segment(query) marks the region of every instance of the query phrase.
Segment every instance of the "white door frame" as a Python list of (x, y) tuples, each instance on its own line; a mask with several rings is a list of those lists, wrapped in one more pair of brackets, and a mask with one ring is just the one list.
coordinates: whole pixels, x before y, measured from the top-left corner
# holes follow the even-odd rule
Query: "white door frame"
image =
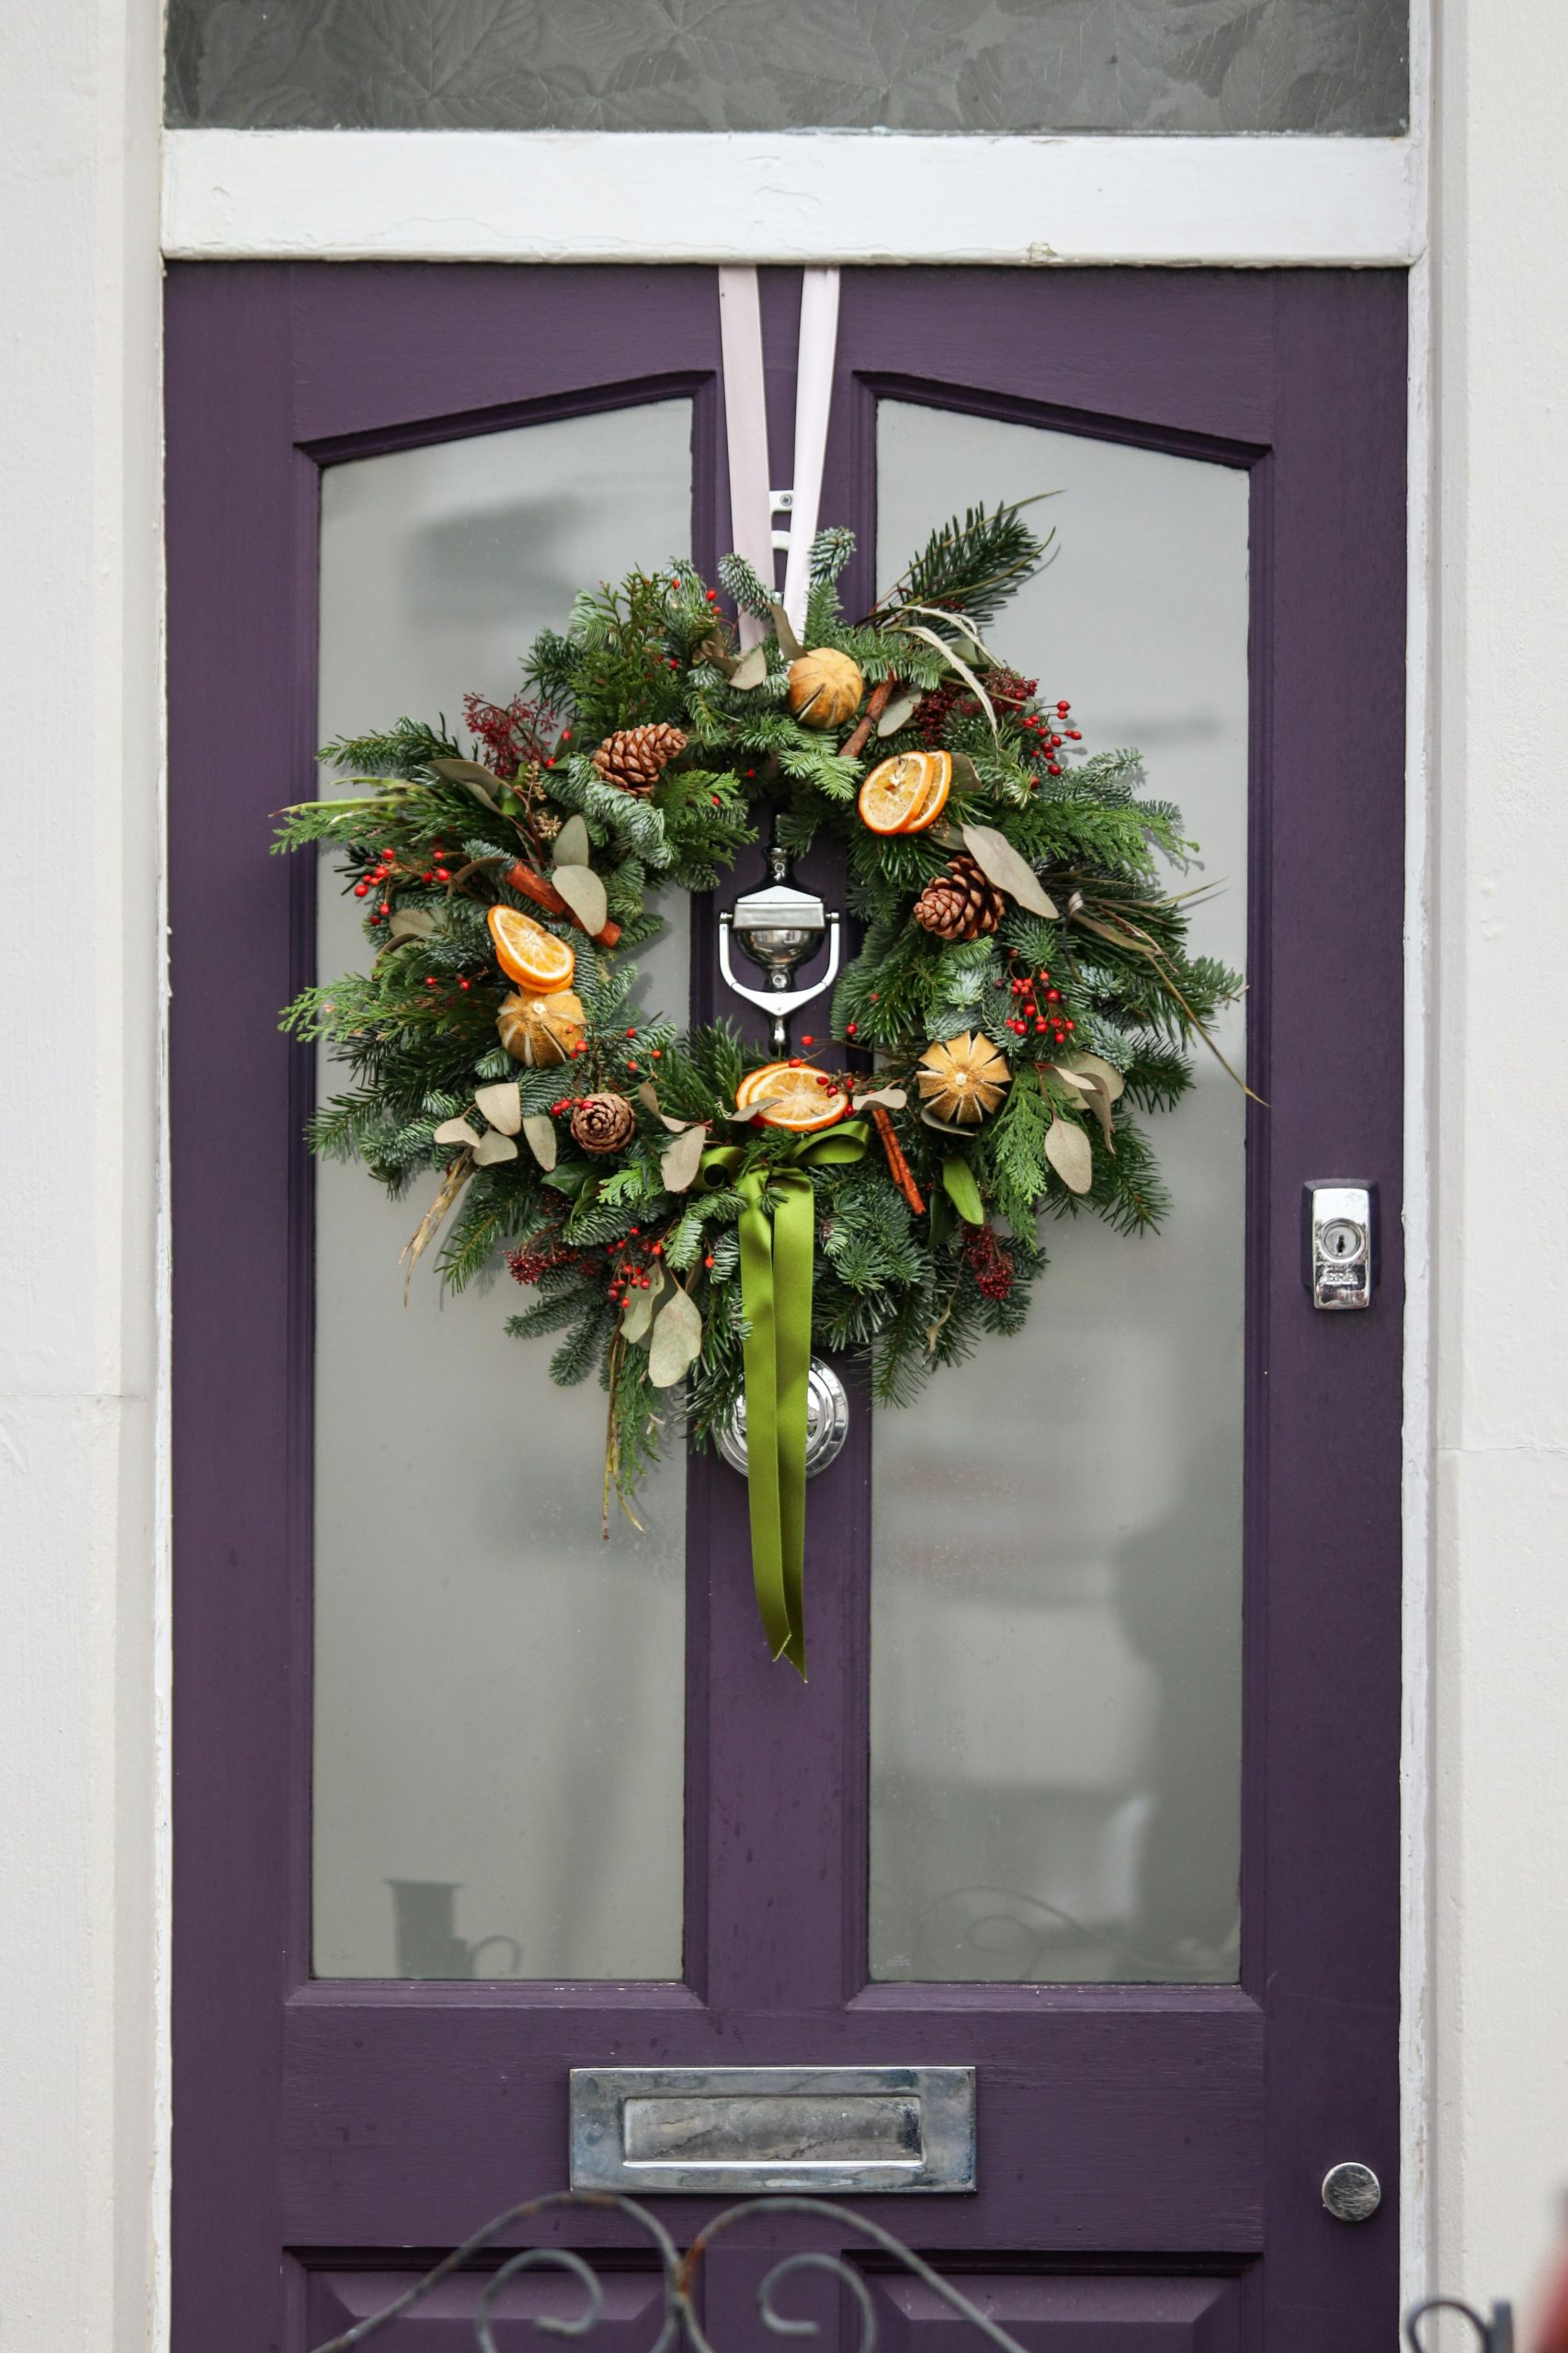
[(1407, 2300), (1426, 2291), (1429, 2233), (1428, 1639), (1433, 1530), (1429, 944), (1431, 330), (1428, 266), (1428, 31), (1422, 0), (1413, 0), (1412, 130), (1403, 138), (929, 137), (818, 131), (778, 134), (467, 131), (178, 131), (165, 134), (164, 247), (169, 258), (590, 263), (979, 264), (1011, 266), (1404, 267), (1410, 273), (1405, 1143), (1406, 1295), (1403, 1540), (1404, 1716), (1402, 1739), (1401, 2283)]

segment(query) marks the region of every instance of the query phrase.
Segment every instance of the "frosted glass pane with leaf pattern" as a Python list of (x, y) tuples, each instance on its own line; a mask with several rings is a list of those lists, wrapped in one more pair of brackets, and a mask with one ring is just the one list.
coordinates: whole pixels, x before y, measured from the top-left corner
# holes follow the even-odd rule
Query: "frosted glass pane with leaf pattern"
[[(870, 1969), (876, 1979), (1231, 1982), (1238, 1972), (1244, 1124), (1241, 1093), (1200, 1050), (1196, 1089), (1175, 1112), (1144, 1117), (1173, 1198), (1162, 1232), (1126, 1239), (1084, 1215), (1041, 1222), (1050, 1257), (1026, 1330), (937, 1375), (915, 1404), (874, 1418)], [(1238, 967), (1245, 964), (1248, 571), (1246, 474), (1183, 458), (887, 402), (879, 426), (879, 577), (888, 578), (936, 518), (969, 504), (1051, 490), (1057, 556), (989, 632), (994, 650), (1073, 705), (1090, 748), (1141, 745), (1154, 793), (1182, 805), (1201, 864), (1172, 887), (1219, 886), (1193, 915), (1194, 945)], [(1219, 1029), (1233, 1062), (1245, 1042), (1239, 1009)]]
[[(314, 1967), (323, 1976), (676, 1978), (681, 1967), (684, 1636), (684, 1449), (647, 1483), (640, 1506), (645, 1535), (620, 1521), (600, 1540), (603, 1404), (595, 1386), (560, 1391), (547, 1373), (551, 1342), (508, 1339), (504, 1320), (528, 1298), (506, 1278), (444, 1303), (428, 1257), (415, 1271), (404, 1310), (398, 1255), (423, 1211), (427, 1187), (391, 1203), (361, 1167), (325, 1164), (316, 1177)], [(520, 687), (519, 655), (541, 625), (560, 626), (580, 585), (683, 551), (690, 537), (690, 405), (670, 401), (345, 463), (324, 473), (321, 543), (320, 724), (323, 741), (410, 715), (460, 722), (466, 688), (503, 701)], [(687, 991), (686, 900), (676, 893), (668, 938), (640, 959), (648, 1001), (678, 1012)], [(357, 905), (323, 870), (317, 956), (324, 976), (363, 957)]]
[(1409, 0), (170, 0), (166, 114), (174, 125), (733, 131), (840, 127), (937, 132), (1395, 132), (1406, 123)]

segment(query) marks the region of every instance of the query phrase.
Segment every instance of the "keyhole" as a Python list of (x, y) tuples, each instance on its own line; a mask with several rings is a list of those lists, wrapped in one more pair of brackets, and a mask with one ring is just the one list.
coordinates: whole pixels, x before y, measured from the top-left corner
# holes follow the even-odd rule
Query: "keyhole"
[(1332, 1224), (1325, 1229), (1323, 1238), (1325, 1254), (1334, 1259), (1343, 1261), (1354, 1256), (1361, 1244), (1359, 1231), (1354, 1224), (1341, 1221)]

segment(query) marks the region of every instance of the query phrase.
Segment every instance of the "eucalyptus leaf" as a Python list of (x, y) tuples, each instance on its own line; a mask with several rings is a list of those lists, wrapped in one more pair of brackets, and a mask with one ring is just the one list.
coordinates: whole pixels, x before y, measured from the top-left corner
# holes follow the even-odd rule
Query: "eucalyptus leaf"
[(1082, 1196), (1090, 1189), (1093, 1175), (1092, 1150), (1087, 1133), (1074, 1121), (1055, 1118), (1044, 1139), (1045, 1154), (1052, 1168), (1072, 1191)]
[(738, 663), (721, 632), (713, 631), (699, 644), (694, 656), (694, 661), (709, 663), (719, 669), (727, 678), (732, 676)]
[(580, 814), (574, 814), (566, 820), (551, 847), (551, 863), (555, 866), (587, 866), (591, 859), (591, 843), (585, 821)]
[(1112, 1098), (1096, 1074), (1092, 1072), (1074, 1069), (1062, 1063), (1040, 1064), (1041, 1074), (1048, 1074), (1058, 1084), (1071, 1087), (1080, 1098), (1080, 1107), (1092, 1110), (1099, 1123), (1108, 1149), (1115, 1153), (1112, 1123)]
[(537, 1163), (547, 1173), (555, 1168), (557, 1156), (557, 1135), (551, 1120), (541, 1112), (524, 1116), (521, 1131)]
[(729, 681), (731, 688), (739, 691), (756, 690), (766, 683), (767, 674), (767, 647), (759, 642), (741, 657), (731, 675)]
[(1051, 920), (1056, 918), (1058, 912), (1029, 864), (996, 828), (971, 823), (961, 828), (964, 845), (988, 879), (1028, 910)]
[(781, 602), (775, 598), (770, 607), (776, 634), (781, 654), (788, 663), (800, 658), (805, 651)]
[(518, 1155), (518, 1148), (514, 1139), (494, 1130), (486, 1132), (474, 1153), (474, 1162), (477, 1166), (486, 1166), (517, 1159)]
[(903, 1087), (890, 1086), (878, 1088), (854, 1095), (854, 1108), (857, 1111), (869, 1106), (881, 1105), (891, 1110), (903, 1109), (908, 1103), (908, 1095)]
[(413, 908), (395, 909), (389, 921), (389, 939), (393, 945), (408, 938), (422, 938), (431, 936), (437, 928), (435, 916), (426, 910)]
[(464, 1144), (475, 1148), (483, 1139), (463, 1116), (447, 1120), (434, 1130), (433, 1139), (435, 1142), (444, 1144)]
[(463, 785), (494, 814), (502, 814), (498, 803), (492, 796), (490, 787), (499, 788), (501, 781), (494, 773), (477, 763), (465, 759), (442, 757), (434, 759), (430, 764), (435, 772), (448, 781)]
[(910, 722), (922, 698), (923, 689), (904, 687), (891, 698), (876, 722), (876, 733), (879, 738), (890, 736)]
[(519, 1131), (522, 1119), (520, 1085), (514, 1080), (487, 1086), (475, 1091), (474, 1102), (492, 1128), (507, 1136), (516, 1136)]
[(651, 1272), (646, 1289), (634, 1289), (626, 1294), (621, 1312), (621, 1334), (628, 1342), (634, 1344), (645, 1343), (649, 1336), (653, 1312), (665, 1287), (664, 1267), (656, 1266)]
[(650, 1350), (649, 1379), (653, 1387), (670, 1388), (682, 1379), (701, 1353), (703, 1332), (700, 1315), (688, 1295), (679, 1288), (661, 1309), (653, 1324)]
[(1096, 1080), (1113, 1103), (1120, 1098), (1126, 1087), (1123, 1074), (1103, 1058), (1091, 1052), (1080, 1051), (1059, 1059), (1057, 1067), (1065, 1073), (1088, 1075)]
[(983, 790), (982, 780), (973, 761), (967, 755), (958, 753), (950, 756), (952, 767), (951, 783), (954, 789), (971, 791)]
[(608, 916), (608, 904), (604, 883), (597, 874), (585, 865), (556, 865), (552, 873), (553, 885), (590, 937), (603, 929)]
[(961, 1139), (967, 1142), (972, 1142), (975, 1131), (972, 1127), (966, 1127), (944, 1120), (926, 1106), (920, 1106), (919, 1115), (922, 1122), (938, 1132)]
[(707, 1140), (707, 1129), (699, 1123), (686, 1127), (665, 1149), (661, 1156), (661, 1171), (665, 1188), (674, 1193), (686, 1191), (697, 1178)]
[(968, 1161), (954, 1155), (944, 1160), (941, 1172), (943, 1189), (960, 1217), (972, 1225), (983, 1224), (984, 1212), (978, 1183)]

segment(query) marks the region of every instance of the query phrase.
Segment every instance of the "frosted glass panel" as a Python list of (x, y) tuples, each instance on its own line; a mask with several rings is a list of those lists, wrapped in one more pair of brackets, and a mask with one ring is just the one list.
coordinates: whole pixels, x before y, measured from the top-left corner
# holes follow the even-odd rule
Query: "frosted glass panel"
[(171, 125), (767, 131), (819, 126), (926, 131), (1395, 132), (1407, 114), (1408, 0), (170, 0), (165, 108)]
[[(1126, 1240), (1088, 1219), (1042, 1222), (1051, 1258), (1027, 1330), (936, 1378), (915, 1406), (875, 1416), (870, 1966), (876, 1979), (1230, 1982), (1236, 1975), (1239, 1827), (1244, 1119), (1240, 1093), (1200, 1052), (1198, 1086), (1177, 1111), (1147, 1119), (1175, 1200), (1161, 1234)], [(989, 634), (995, 651), (1072, 704), (1088, 748), (1141, 745), (1156, 794), (1177, 801), (1202, 851), (1199, 880), (1223, 886), (1193, 917), (1198, 946), (1241, 967), (1246, 940), (1247, 483), (1241, 472), (1073, 437), (884, 402), (879, 428), (879, 577), (890, 577), (936, 518), (967, 504), (1049, 489), (1061, 553)], [(1238, 1011), (1220, 1034), (1239, 1064), (1244, 1027)]]
[[(362, 1168), (326, 1164), (317, 1173), (316, 1609), (314, 1788), (314, 1967), (322, 1976), (673, 1978), (681, 1971), (684, 1619), (684, 1449), (643, 1490), (643, 1537), (623, 1523), (601, 1541), (602, 1402), (593, 1386), (562, 1392), (548, 1380), (550, 1345), (506, 1338), (505, 1316), (525, 1302), (506, 1279), (443, 1304), (427, 1264), (416, 1270), (404, 1311), (398, 1256), (425, 1203), (415, 1196), (390, 1204)], [(690, 406), (676, 401), (341, 464), (324, 474), (321, 544), (321, 738), (415, 714), (460, 721), (465, 689), (504, 701), (521, 685), (517, 658), (540, 625), (560, 625), (580, 584), (681, 552), (690, 539)], [(351, 900), (324, 870), (319, 913), (320, 971), (344, 970), (365, 954)], [(675, 893), (673, 934), (641, 959), (651, 1002), (679, 1009), (687, 994), (685, 899)]]

